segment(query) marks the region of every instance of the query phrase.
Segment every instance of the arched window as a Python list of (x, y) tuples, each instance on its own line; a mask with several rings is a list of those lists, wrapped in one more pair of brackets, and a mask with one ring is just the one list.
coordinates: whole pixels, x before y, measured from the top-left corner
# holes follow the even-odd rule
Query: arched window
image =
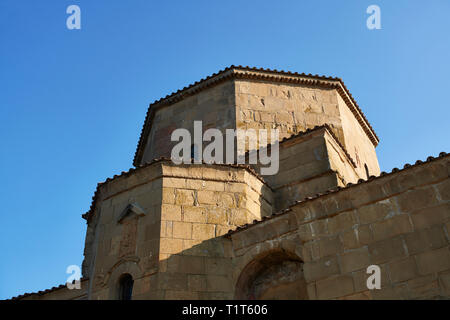
[(366, 176), (368, 180), (370, 176), (369, 171), (367, 164), (364, 164)]
[(134, 282), (132, 276), (129, 274), (125, 274), (120, 277), (119, 282), (119, 300), (131, 300), (132, 297), (133, 283)]

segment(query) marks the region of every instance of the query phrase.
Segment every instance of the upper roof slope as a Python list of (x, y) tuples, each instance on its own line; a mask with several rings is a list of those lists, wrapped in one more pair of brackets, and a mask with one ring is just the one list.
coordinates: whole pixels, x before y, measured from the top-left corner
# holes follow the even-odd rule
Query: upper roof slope
[(231, 65), (231, 66), (209, 76), (153, 102), (149, 106), (139, 140), (133, 162), (133, 166), (138, 166), (142, 158), (144, 150), (151, 127), (151, 122), (155, 111), (160, 107), (172, 104), (194, 94), (230, 79), (241, 79), (260, 80), (272, 82), (300, 84), (312, 85), (331, 88), (335, 88), (338, 92), (358, 121), (375, 147), (379, 143), (379, 139), (371, 125), (345, 85), (341, 78), (315, 75), (294, 72), (274, 70), (261, 68), (237, 66)]

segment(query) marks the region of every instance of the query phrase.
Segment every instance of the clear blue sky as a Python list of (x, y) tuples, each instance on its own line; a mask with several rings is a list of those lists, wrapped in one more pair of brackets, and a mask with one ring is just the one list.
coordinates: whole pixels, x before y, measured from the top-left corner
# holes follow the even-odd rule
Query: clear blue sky
[[(0, 299), (48, 288), (65, 282), (67, 265), (82, 263), (86, 225), (80, 215), (88, 210), (97, 183), (130, 168), (147, 108), (149, 103), (232, 64), (254, 66), (341, 77), (365, 113), (381, 140), (377, 150), (382, 171), (450, 150), (450, 79), (450, 4), (449, 0), (413, 1), (333, 1), (150, 1), (126, 0), (104, 1), (48, 0), (44, 1), (0, 0), (0, 168), (1, 231), (0, 236)], [(67, 30), (66, 25), (66, 7), (75, 3), (81, 7), (81, 30)], [(372, 3), (381, 7), (381, 30), (368, 30), (366, 9)]]

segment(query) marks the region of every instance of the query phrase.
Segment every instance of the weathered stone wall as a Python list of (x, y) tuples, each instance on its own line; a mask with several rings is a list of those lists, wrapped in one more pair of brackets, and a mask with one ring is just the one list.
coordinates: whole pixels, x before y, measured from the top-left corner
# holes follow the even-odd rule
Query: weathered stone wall
[[(294, 205), (289, 212), (237, 232), (231, 235), (233, 251), (233, 278), (236, 289), (235, 297), (247, 293), (241, 290), (250, 286), (246, 281), (249, 277), (248, 266), (255, 264), (263, 257), (284, 254), (287, 261), (296, 259), (303, 262), (304, 275), (309, 299), (429, 299), (450, 298), (450, 158), (447, 156), (347, 188)], [(373, 264), (381, 267), (381, 290), (368, 290), (366, 286), (366, 268)]]
[[(213, 298), (232, 294), (229, 278), (224, 272), (231, 263), (230, 257), (224, 254), (221, 235), (236, 227), (271, 215), (273, 198), (271, 190), (249, 169), (243, 166), (213, 165), (176, 165), (166, 160), (156, 162), (127, 174), (115, 178), (99, 186), (96, 197), (94, 213), (89, 223), (90, 233), (86, 239), (85, 277), (89, 277), (89, 299), (116, 299), (118, 291), (118, 279), (125, 273), (131, 274), (134, 280), (133, 299), (166, 299), (186, 297), (199, 298)], [(126, 211), (130, 204), (138, 206), (144, 213)]]
[(375, 147), (370, 141), (367, 135), (362, 128), (360, 124), (356, 121), (355, 117), (339, 94), (337, 94), (337, 99), (339, 108), (340, 120), (342, 124), (345, 144), (344, 144), (349, 154), (355, 162), (357, 172), (360, 177), (366, 177), (364, 165), (367, 164), (369, 175), (378, 176), (380, 172), (378, 161), (376, 154)]
[(364, 163), (368, 166), (370, 175), (378, 175), (380, 171), (375, 151), (375, 147), (370, 140), (357, 120), (336, 89), (313, 86), (273, 83), (243, 80), (237, 80), (236, 85), (236, 106), (237, 118), (236, 122), (237, 128), (246, 129), (280, 129), (280, 139), (316, 126), (327, 124), (332, 128), (333, 132), (341, 144), (347, 149), (357, 166), (357, 170), (360, 177), (366, 177)]
[(141, 164), (160, 157), (170, 157), (172, 148), (178, 142), (171, 142), (170, 139), (172, 131), (178, 128), (184, 128), (190, 131), (193, 140), (194, 133), (193, 126), (195, 121), (203, 121), (203, 132), (209, 128), (217, 128), (225, 133), (224, 129), (228, 128), (233, 129), (236, 127), (235, 122), (235, 111), (234, 84), (231, 79), (218, 85), (201, 91), (197, 94), (186, 98), (173, 104), (157, 110), (151, 125), (151, 129)]
[[(364, 164), (367, 164), (370, 175), (379, 175), (379, 168), (374, 146), (358, 121), (335, 88), (263, 81), (254, 81), (246, 79), (231, 79), (217, 85), (200, 91), (171, 104), (161, 107), (156, 106), (143, 156), (141, 163), (145, 163), (161, 156), (169, 157), (173, 146), (178, 142), (170, 142), (170, 136), (173, 130), (180, 128), (188, 129), (193, 137), (193, 124), (195, 120), (203, 120), (203, 131), (214, 127), (225, 133), (225, 129), (267, 129), (270, 137), (271, 130), (277, 128), (280, 132), (280, 139), (316, 126), (328, 124), (339, 141), (347, 150), (357, 165), (356, 171), (361, 178), (366, 176)], [(250, 147), (247, 142), (246, 151)]]
[(365, 174), (364, 175), (358, 172), (354, 159), (346, 152), (342, 148), (332, 136), (327, 133), (323, 136), (326, 142), (327, 156), (328, 162), (329, 160), (331, 170), (337, 173), (338, 177), (338, 186), (344, 186), (350, 183), (356, 183), (360, 179), (366, 180), (367, 178)]
[(333, 127), (334, 133), (343, 140), (342, 124), (341, 124), (336, 90), (302, 85), (286, 84), (241, 80), (237, 80), (235, 84), (236, 100), (236, 119), (237, 128), (244, 129), (265, 129), (269, 130), (277, 128), (280, 132), (280, 139), (316, 126), (325, 124), (326, 123)]
[(223, 240), (220, 236), (237, 226), (242, 225), (271, 214), (272, 210), (271, 204), (273, 200), (270, 189), (251, 173), (245, 169), (226, 166), (195, 165), (175, 166), (167, 164), (163, 166), (163, 199), (161, 221), (160, 269), (158, 275), (158, 286), (152, 290), (159, 290), (160, 298), (171, 299), (214, 299), (233, 298), (233, 289), (231, 285), (231, 257), (226, 251)]
[[(97, 193), (96, 208), (92, 219), (89, 223), (89, 227), (92, 231), (86, 238), (84, 272), (84, 277), (90, 277), (89, 290), (89, 299), (117, 299), (117, 288), (118, 278), (124, 273), (130, 273), (134, 280), (134, 294), (138, 299), (147, 291), (151, 275), (157, 271), (159, 254), (162, 187), (160, 162), (149, 166), (135, 171), (131, 174), (120, 176), (99, 186)], [(131, 212), (120, 221), (120, 217), (131, 203), (138, 206), (146, 213), (142, 216), (136, 215)]]
[[(273, 81), (275, 74), (269, 72), (258, 78), (248, 70), (241, 70), (239, 77), (231, 77), (232, 69), (221, 79), (210, 78), (203, 88), (192, 87), (171, 98), (172, 104), (158, 107), (152, 119), (147, 141), (136, 161), (142, 164), (161, 156), (169, 156), (173, 145), (170, 141), (172, 130), (186, 127), (192, 134), (194, 120), (203, 120), (203, 129), (280, 129), (280, 139), (316, 126), (328, 124), (330, 128), (316, 128), (280, 143), (280, 172), (263, 180), (251, 169), (241, 165), (175, 165), (167, 160), (159, 160), (110, 179), (98, 186), (91, 210), (84, 216), (88, 219), (83, 266), (83, 290), (76, 291), (59, 288), (43, 294), (26, 295), (23, 299), (118, 299), (118, 281), (124, 273), (133, 276), (133, 299), (385, 299), (450, 298), (450, 157), (444, 155), (437, 159), (350, 186), (366, 178), (366, 164), (370, 175), (379, 175), (379, 168), (374, 145), (363, 128), (342, 97), (342, 83), (335, 79), (295, 81), (285, 74), (279, 82)], [(366, 268), (373, 263), (381, 267), (381, 290), (368, 290), (366, 286)]]
[[(277, 211), (285, 208), (297, 200), (323, 192), (338, 186), (342, 186), (350, 182), (355, 183), (362, 177), (358, 176), (356, 171), (349, 157), (324, 126), (298, 135), (282, 142), (279, 146), (279, 170), (278, 174), (265, 176), (264, 178), (274, 191), (275, 197), (275, 210)], [(256, 164), (255, 167), (258, 172), (260, 169), (260, 165)]]
[[(327, 299), (429, 299), (450, 298), (450, 156), (443, 156), (437, 159), (297, 203), (279, 215), (263, 219), (271, 215), (272, 191), (246, 168), (222, 165), (192, 165), (178, 166), (162, 161), (115, 178), (99, 187), (96, 209), (90, 224), (95, 231), (91, 243), (91, 262), (87, 264), (90, 278), (88, 287), (88, 299), (115, 299), (119, 276), (127, 272), (134, 277), (133, 299), (256, 299), (260, 298)], [(368, 290), (366, 268), (374, 264), (381, 268), (381, 290)], [(26, 299), (71, 299), (82, 298), (63, 288), (41, 296), (31, 295)], [(129, 203), (139, 204), (146, 215), (130, 214), (120, 218)], [(228, 230), (251, 222), (255, 219), (264, 221), (237, 230), (230, 234), (223, 234)]]

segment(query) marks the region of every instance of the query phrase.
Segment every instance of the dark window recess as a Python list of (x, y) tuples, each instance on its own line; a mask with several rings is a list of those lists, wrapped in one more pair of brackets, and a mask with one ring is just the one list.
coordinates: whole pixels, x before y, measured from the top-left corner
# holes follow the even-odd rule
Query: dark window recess
[(119, 300), (131, 300), (132, 296), (133, 284), (134, 282), (132, 277), (130, 274), (126, 274), (122, 276), (121, 277), (119, 281)]
[(368, 168), (367, 164), (364, 164), (366, 175), (367, 179), (369, 179), (369, 177), (370, 177)]

